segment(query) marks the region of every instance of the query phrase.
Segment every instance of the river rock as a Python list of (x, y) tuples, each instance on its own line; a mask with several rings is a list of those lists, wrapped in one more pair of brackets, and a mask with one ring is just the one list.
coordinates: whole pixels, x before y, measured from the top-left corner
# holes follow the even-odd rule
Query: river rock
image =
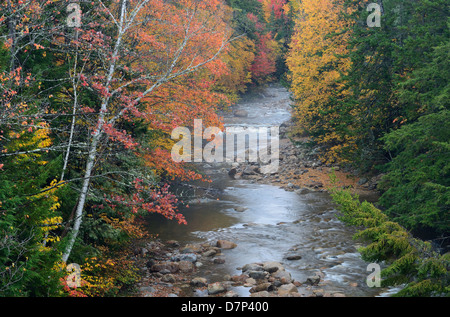
[(139, 288), (140, 293), (142, 293), (148, 295), (151, 293), (157, 292), (156, 291), (156, 289), (151, 286), (143, 286)]
[(180, 261), (179, 264), (179, 270), (184, 273), (190, 273), (194, 271), (195, 267), (193, 263), (194, 262), (186, 261)]
[(266, 283), (261, 283), (254, 286), (249, 290), (250, 293), (254, 293), (264, 291), (268, 291), (272, 286), (272, 284), (268, 282), (264, 282)]
[(234, 178), (237, 173), (237, 171), (238, 171), (236, 167), (233, 167), (229, 170), (228, 175), (233, 178)]
[(363, 185), (367, 183), (368, 181), (368, 179), (366, 178), (360, 178), (357, 183), (359, 185)]
[(195, 287), (203, 287), (207, 285), (207, 279), (205, 278), (200, 277), (196, 277), (192, 279), (190, 284)]
[(170, 273), (174, 273), (178, 272), (180, 268), (178, 262), (161, 262), (163, 263), (159, 263), (152, 265), (152, 267), (150, 269), (151, 272), (159, 272), (163, 273), (166, 272)]
[(307, 186), (311, 188), (321, 188), (323, 187), (323, 183), (319, 181), (311, 181), (310, 183), (305, 186)]
[(263, 174), (270, 175), (277, 174), (279, 171), (279, 162), (278, 164), (274, 163), (271, 164), (263, 166), (260, 167), (260, 173)]
[(216, 255), (218, 251), (214, 249), (210, 249), (206, 251), (202, 254), (202, 255), (206, 257), (210, 257), (215, 255), (215, 253)]
[(146, 266), (148, 269), (152, 269), (151, 268), (156, 262), (152, 259), (151, 259), (146, 262)]
[(291, 274), (288, 272), (283, 270), (279, 270), (273, 273), (272, 272), (272, 276), (277, 279), (283, 284), (287, 284), (291, 283), (293, 279), (292, 278)]
[(268, 277), (270, 275), (267, 272), (263, 271), (248, 271), (247, 274), (252, 278), (256, 280), (264, 279)]
[(224, 264), (225, 262), (225, 258), (221, 257), (217, 257), (213, 259), (213, 263), (216, 264)]
[(263, 263), (263, 269), (268, 272), (271, 273), (278, 271), (278, 270), (283, 271), (285, 270), (281, 263), (273, 261), (271, 261)]
[(253, 297), (269, 297), (271, 296), (269, 292), (267, 291), (262, 291), (260, 292), (256, 292), (251, 294), (250, 296)]
[(264, 269), (262, 265), (263, 264), (255, 263), (249, 263), (251, 264), (247, 264), (242, 267), (242, 272), (251, 271), (263, 271)]
[(278, 290), (278, 295), (281, 296), (286, 296), (290, 295), (294, 293), (298, 293), (298, 289), (297, 288), (294, 284), (290, 283), (291, 284), (285, 284), (279, 287)]
[(232, 249), (237, 247), (237, 244), (233, 242), (226, 240), (218, 240), (216, 244), (217, 247), (223, 249)]
[(198, 268), (202, 267), (203, 265), (203, 263), (198, 261), (196, 262), (195, 263), (195, 267)]
[(287, 256), (286, 259), (292, 261), (301, 259), (303, 257), (300, 255), (289, 255), (291, 256)]
[(232, 291), (228, 291), (222, 296), (225, 297), (239, 297), (239, 295), (235, 292), (231, 290)]
[(248, 112), (242, 109), (239, 109), (235, 111), (234, 114), (237, 117), (248, 117)]
[(188, 261), (194, 263), (197, 261), (197, 255), (194, 253), (184, 253), (186, 254), (182, 254), (174, 256), (170, 259), (174, 262), (184, 261)]
[(174, 283), (176, 280), (173, 274), (167, 274), (165, 275), (160, 279), (164, 282), (170, 283)]
[(316, 274), (317, 275), (315, 275), (308, 277), (305, 283), (306, 284), (312, 285), (313, 286), (318, 285), (321, 279), (321, 277), (320, 276)]
[(248, 278), (248, 276), (244, 274), (240, 274), (242, 275), (234, 275), (230, 277), (230, 279), (232, 282), (239, 283), (245, 283)]
[(219, 282), (215, 282), (217, 283), (208, 284), (207, 290), (209, 295), (213, 295), (221, 293), (228, 291), (227, 290), (224, 284)]
[(180, 252), (183, 254), (192, 253), (201, 252), (202, 250), (202, 246), (197, 244), (189, 244), (182, 248)]
[(247, 210), (247, 208), (239, 206), (240, 207), (235, 207), (234, 210), (238, 212), (245, 212), (243, 211)]
[(244, 287), (245, 286), (247, 286), (252, 287), (252, 286), (257, 284), (257, 281), (253, 278), (247, 278), (245, 281)]
[(168, 240), (167, 242), (166, 240), (166, 245), (170, 247), (179, 247), (180, 245), (178, 241), (174, 240)]

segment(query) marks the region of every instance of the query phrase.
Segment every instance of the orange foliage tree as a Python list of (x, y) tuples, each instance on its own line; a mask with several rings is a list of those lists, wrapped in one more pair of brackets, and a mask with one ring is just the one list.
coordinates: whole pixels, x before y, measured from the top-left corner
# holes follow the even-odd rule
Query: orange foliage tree
[[(81, 87), (87, 87), (96, 93), (99, 102), (93, 107), (84, 107), (84, 111), (90, 114), (89, 143), (80, 195), (74, 217), (75, 221), (70, 231), (66, 248), (63, 255), (63, 262), (69, 258), (83, 218), (83, 212), (92, 178), (96, 173), (95, 165), (100, 157), (100, 150), (109, 142), (115, 143), (126, 151), (145, 156), (151, 155), (152, 146), (146, 146), (155, 140), (137, 140), (122, 126), (143, 122), (149, 130), (157, 130), (167, 133), (176, 126), (191, 126), (193, 118), (201, 118), (211, 124), (220, 122), (213, 108), (217, 105), (217, 95), (211, 94), (211, 90), (217, 78), (224, 73), (226, 66), (219, 58), (221, 54), (227, 47), (231, 34), (228, 27), (229, 11), (221, 1), (197, 1), (187, 0), (172, 2), (157, 0), (112, 1), (111, 7), (106, 7), (102, 2), (92, 14), (97, 24), (89, 23), (85, 29), (80, 27), (78, 40), (73, 42), (80, 47), (94, 48), (93, 56), (97, 57), (89, 65), (80, 71)], [(135, 195), (128, 195), (141, 209), (159, 213), (170, 218), (176, 218), (182, 223), (184, 218), (176, 213), (176, 199), (171, 198), (164, 188), (161, 196), (158, 187), (139, 185), (141, 178), (136, 178)], [(157, 147), (156, 153), (164, 153), (164, 147)], [(97, 23), (103, 20), (106, 30)], [(161, 164), (169, 173), (174, 170)], [(82, 72), (86, 69), (92, 69), (92, 72)], [(142, 201), (146, 197), (150, 202)], [(105, 34), (115, 34), (112, 37)], [(117, 200), (123, 202), (123, 197)]]

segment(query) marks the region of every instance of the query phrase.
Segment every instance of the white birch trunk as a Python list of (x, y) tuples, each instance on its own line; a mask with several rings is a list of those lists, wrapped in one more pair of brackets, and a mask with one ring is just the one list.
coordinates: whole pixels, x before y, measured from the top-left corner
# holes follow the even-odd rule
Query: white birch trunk
[[(83, 213), (89, 189), (92, 174), (97, 156), (97, 148), (103, 135), (103, 127), (105, 123), (105, 116), (110, 97), (105, 97), (102, 103), (97, 126), (93, 136), (86, 165), (85, 173), (78, 203), (74, 219), (74, 223), (69, 235), (68, 241), (62, 257), (62, 262), (67, 262), (72, 250), (79, 232), (80, 227), (83, 219)], [(124, 31), (123, 27), (125, 18), (127, 1), (123, 0), (121, 7), (121, 12), (118, 36), (112, 57), (109, 71), (105, 86), (109, 93), (109, 87), (115, 71), (117, 59)]]

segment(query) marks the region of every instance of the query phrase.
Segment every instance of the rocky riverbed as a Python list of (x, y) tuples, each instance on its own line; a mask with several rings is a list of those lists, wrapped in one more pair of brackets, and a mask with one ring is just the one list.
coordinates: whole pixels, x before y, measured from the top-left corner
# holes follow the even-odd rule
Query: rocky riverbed
[[(337, 165), (329, 164), (325, 164), (319, 159), (320, 147), (312, 145), (310, 138), (297, 136), (291, 133), (293, 125), (292, 121), (286, 121), (280, 128), (279, 168), (274, 169), (273, 171), (265, 170), (263, 165), (256, 163), (234, 163), (232, 167), (228, 172), (230, 177), (234, 179), (244, 179), (260, 183), (278, 186), (288, 191), (303, 190), (326, 191), (335, 186), (342, 188), (347, 188), (360, 195), (376, 198), (378, 194), (376, 189), (379, 181), (382, 175), (377, 175), (372, 177), (360, 176), (357, 171)], [(336, 184), (332, 184), (330, 176), (333, 171), (337, 180)]]
[[(226, 261), (223, 251), (237, 247), (233, 241), (219, 240), (213, 245), (209, 244), (193, 244), (181, 246), (177, 241), (172, 240), (165, 243), (158, 241), (149, 242), (146, 246), (140, 249), (139, 260), (144, 277), (138, 286), (138, 297), (174, 297), (197, 296), (234, 297), (240, 297), (238, 289), (243, 288), (247, 289), (251, 297), (344, 297), (345, 295), (339, 292), (327, 293), (320, 287), (324, 283), (323, 274), (319, 269), (316, 274), (307, 277), (304, 281), (294, 280), (289, 272), (285, 269), (281, 263), (274, 261), (270, 261), (259, 263), (249, 263), (240, 268), (241, 274), (224, 276), (222, 281), (210, 282), (207, 277), (199, 275), (199, 268), (206, 264), (221, 265)], [(299, 259), (293, 256), (292, 260)]]
[[(232, 252), (237, 245), (234, 241), (220, 240), (186, 245), (174, 240), (164, 241), (156, 240), (147, 243), (136, 252), (137, 260), (143, 277), (138, 286), (138, 297), (170, 297), (215, 296), (237, 297), (241, 296), (264, 297), (292, 297), (313, 296), (340, 297), (345, 296), (342, 292), (324, 290), (327, 283), (321, 268), (317, 267), (315, 273), (301, 280), (295, 280), (282, 264), (276, 261), (269, 261), (254, 263), (248, 263), (238, 268), (241, 274), (220, 276), (219, 281), (209, 279), (207, 272), (219, 267), (227, 262), (227, 252)], [(293, 137), (290, 133), (291, 122), (286, 122), (280, 128), (280, 167), (276, 172), (262, 173), (260, 164), (234, 163), (229, 169), (223, 170), (231, 179), (240, 180), (244, 179), (253, 182), (277, 186), (287, 191), (327, 191), (332, 185), (329, 176), (333, 169), (339, 186), (351, 189), (362, 196), (377, 197), (376, 187), (379, 177), (361, 178), (349, 170), (345, 170), (339, 166), (325, 165), (317, 157), (318, 149), (310, 146), (308, 138)], [(284, 260), (295, 261), (301, 259), (302, 254), (296, 254), (294, 249), (292, 254)], [(245, 212), (246, 207), (236, 207), (235, 212)], [(207, 266), (208, 270), (203, 269)]]

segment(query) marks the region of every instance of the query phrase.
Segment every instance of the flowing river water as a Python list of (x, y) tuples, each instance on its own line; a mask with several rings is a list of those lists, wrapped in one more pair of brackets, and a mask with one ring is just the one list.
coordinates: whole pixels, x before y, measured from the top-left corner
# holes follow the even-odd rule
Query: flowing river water
[[(367, 287), (366, 278), (372, 272), (367, 270), (369, 263), (364, 262), (357, 251), (358, 245), (352, 238), (355, 231), (338, 220), (335, 207), (328, 193), (313, 191), (288, 191), (273, 185), (259, 184), (250, 180), (234, 180), (228, 176), (229, 164), (202, 164), (201, 169), (213, 181), (209, 185), (201, 184), (214, 190), (208, 196), (201, 190), (197, 193), (197, 198), (191, 200), (188, 208), (183, 208), (179, 211), (184, 214), (189, 225), (184, 226), (155, 215), (149, 218), (149, 229), (152, 234), (158, 234), (161, 240), (176, 240), (183, 244), (206, 242), (214, 243), (219, 239), (229, 240), (237, 244), (236, 248), (224, 251), (225, 264), (204, 264), (199, 272), (211, 282), (223, 281), (225, 275), (239, 275), (241, 267), (249, 263), (271, 261), (280, 262), (295, 280), (302, 282), (309, 276), (321, 271), (323, 279), (319, 286), (325, 293), (340, 293), (346, 296), (361, 297), (385, 296), (389, 293), (388, 289)], [(263, 89), (247, 94), (234, 109), (247, 111), (248, 117), (236, 116), (230, 113), (224, 116), (226, 126), (268, 126), (279, 125), (290, 119), (290, 95), (286, 89), (278, 85), (272, 85)], [(234, 290), (242, 297), (249, 296), (248, 288), (239, 287)], [(200, 291), (192, 296), (205, 296)], [(297, 255), (298, 260), (286, 259)]]

